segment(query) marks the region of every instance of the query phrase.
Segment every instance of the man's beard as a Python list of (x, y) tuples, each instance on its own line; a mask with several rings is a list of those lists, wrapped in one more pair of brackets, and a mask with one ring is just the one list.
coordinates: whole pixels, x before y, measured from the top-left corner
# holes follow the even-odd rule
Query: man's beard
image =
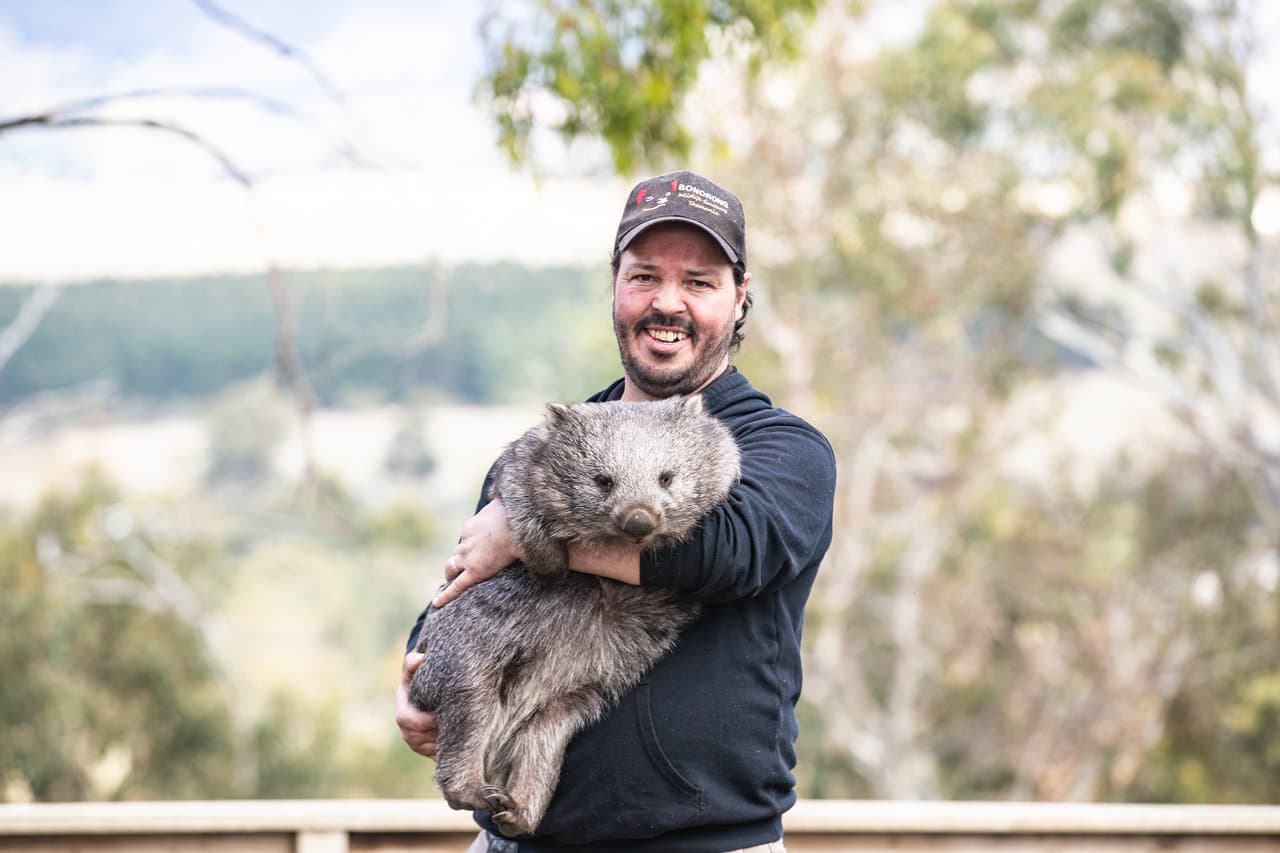
[[(688, 320), (656, 312), (652, 312), (629, 327), (624, 327), (614, 313), (614, 327), (624, 373), (635, 386), (647, 395), (656, 399), (677, 395), (685, 395), (697, 390), (711, 381), (728, 353), (734, 324), (732, 315), (720, 329), (704, 340), (701, 335)], [(644, 329), (653, 326), (680, 330), (686, 333), (693, 349), (693, 360), (685, 367), (679, 369), (645, 365), (632, 353), (632, 349), (638, 347), (637, 337), (645, 334)]]

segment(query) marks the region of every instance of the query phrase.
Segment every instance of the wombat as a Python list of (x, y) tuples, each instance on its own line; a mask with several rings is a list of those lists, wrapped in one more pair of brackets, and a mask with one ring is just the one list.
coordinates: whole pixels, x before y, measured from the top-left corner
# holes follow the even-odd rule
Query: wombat
[(722, 502), (739, 475), (739, 451), (728, 429), (703, 410), (700, 397), (659, 401), (549, 405), (545, 421), (508, 446), (496, 464), (489, 497), (502, 499), (524, 560), (428, 614), (416, 649), (427, 654), (411, 682), (410, 697), (422, 709), (436, 713), (439, 731), (435, 780), (452, 808), (487, 809), (505, 836), (532, 832), (538, 826), (557, 784), (564, 751), (573, 734), (601, 717), (672, 646), (679, 632), (697, 616), (699, 606), (666, 589), (646, 588), (569, 571), (565, 544), (667, 546), (684, 540), (710, 510)]

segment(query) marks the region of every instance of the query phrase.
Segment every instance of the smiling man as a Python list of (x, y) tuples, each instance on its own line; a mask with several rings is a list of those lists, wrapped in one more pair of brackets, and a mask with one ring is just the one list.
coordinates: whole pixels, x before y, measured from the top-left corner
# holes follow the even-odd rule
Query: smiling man
[(728, 369), (730, 352), (742, 338), (734, 336), (749, 309), (748, 287), (751, 275), (745, 272), (745, 220), (737, 197), (688, 172), (659, 178), (634, 190), (623, 214), (613, 255), (613, 321), (625, 376), (623, 399), (652, 399), (698, 391)]
[[(624, 376), (590, 400), (650, 400), (701, 393), (706, 410), (730, 428), (741, 450), (741, 478), (724, 503), (706, 516), (691, 539), (676, 549), (644, 553), (622, 546), (602, 552), (569, 547), (570, 569), (630, 583), (672, 588), (704, 604), (701, 617), (682, 634), (675, 648), (606, 717), (576, 735), (566, 753), (557, 790), (534, 837), (505, 840), (484, 811), (475, 815), (483, 831), (470, 851), (516, 853), (577, 850), (689, 853), (782, 852), (781, 816), (794, 802), (796, 714), (801, 682), (800, 642), (805, 602), (830, 541), (835, 475), (833, 454), (824, 437), (805, 421), (776, 407), (730, 364), (751, 304), (743, 208), (735, 195), (699, 174), (679, 172), (643, 181), (633, 189), (624, 207), (612, 255), (613, 320)], [(448, 584), (431, 603), (438, 608), (519, 560), (501, 500), (482, 500), (477, 514), (466, 523), (444, 571)], [(435, 756), (435, 720), (407, 702), (407, 684), (423, 656), (407, 654), (397, 697), (397, 722), (406, 741), (417, 753)], [(425, 611), (408, 640), (413, 650)]]

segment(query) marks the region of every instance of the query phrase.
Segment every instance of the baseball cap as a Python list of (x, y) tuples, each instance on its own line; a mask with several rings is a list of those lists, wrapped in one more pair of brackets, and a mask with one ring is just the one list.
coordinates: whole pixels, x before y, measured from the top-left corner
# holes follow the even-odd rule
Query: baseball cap
[(705, 177), (689, 171), (679, 171), (643, 180), (634, 187), (627, 199), (618, 229), (614, 247), (615, 256), (621, 253), (642, 233), (651, 226), (666, 222), (686, 222), (701, 228), (716, 240), (732, 264), (746, 265), (745, 216), (740, 200), (732, 193)]

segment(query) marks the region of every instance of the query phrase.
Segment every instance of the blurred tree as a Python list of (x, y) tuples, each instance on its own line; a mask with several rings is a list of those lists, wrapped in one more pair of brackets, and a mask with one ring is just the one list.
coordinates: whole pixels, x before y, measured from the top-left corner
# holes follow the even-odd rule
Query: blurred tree
[(425, 419), (420, 409), (415, 408), (406, 414), (392, 439), (384, 465), (388, 472), (398, 476), (422, 480), (435, 471), (438, 464), (425, 439)]
[[(696, 143), (691, 154), (742, 195), (751, 218), (754, 313), (740, 361), (787, 405), (818, 420), (837, 450), (841, 475), (836, 538), (809, 609), (801, 790), (818, 795), (1260, 800), (1267, 761), (1243, 752), (1270, 724), (1265, 662), (1280, 653), (1275, 601), (1277, 538), (1273, 497), (1280, 468), (1276, 288), (1266, 283), (1276, 249), (1256, 232), (1255, 212), (1277, 177), (1262, 168), (1264, 129), (1252, 91), (1251, 8), (1241, 3), (941, 0), (910, 10), (834, 1), (821, 7), (795, 61), (740, 74), (727, 44), (689, 62), (686, 79), (712, 68), (682, 106), (657, 104), (648, 124), (677, 123)], [(1021, 402), (1101, 372), (1162, 403), (1166, 439), (1139, 439), (1154, 463), (1114, 457), (1087, 488), (1075, 485), (1079, 453), (1029, 479), (1012, 473), (1008, 449), (1054, 425), (1025, 419)], [(1158, 201), (1187, 198), (1180, 235), (1209, 231), (1213, 240), (1159, 243)], [(552, 79), (564, 57), (516, 52), (522, 79)], [(646, 142), (602, 135), (619, 164), (630, 164)], [(590, 3), (608, 33), (626, 17), (608, 3)], [(539, 118), (498, 100), (498, 123)], [(1231, 733), (1202, 724), (1229, 709), (1237, 728)], [(1196, 250), (1211, 258), (1212, 273), (1191, 281)], [(544, 46), (572, 33), (569, 23), (548, 21), (560, 36), (536, 36)], [(610, 110), (612, 101), (581, 94), (585, 109)], [(894, 37), (877, 35), (895, 15)]]
[[(417, 505), (348, 513), (351, 537), (262, 505), (236, 507), (243, 519), (223, 516), (212, 506), (175, 508), (128, 503), (101, 475), (90, 474), (76, 494), (48, 497), (25, 521), (0, 520), (0, 617), (5, 627), (0, 639), (0, 801), (421, 795), (430, 789), (422, 767), (406, 765), (404, 749), (392, 727), (379, 739), (353, 737), (344, 722), (360, 694), (336, 689), (318, 673), (342, 674), (392, 651), (397, 666), (403, 641), (404, 595), (394, 578), (420, 568), (422, 550), (434, 544), (434, 521)], [(290, 667), (321, 683), (304, 697), (279, 685), (263, 687), (258, 660), (227, 657), (237, 624), (225, 604), (236, 595), (265, 610), (271, 623), (306, 635), (307, 665)], [(292, 572), (300, 563), (308, 569), (304, 585)], [(362, 678), (347, 676), (362, 691), (369, 689)], [(273, 566), (271, 548), (289, 571)], [(270, 587), (283, 575), (281, 590)]]
[[(909, 44), (862, 55), (846, 49), (859, 24), (828, 7), (806, 60), (706, 122), (709, 133), (736, 108), (752, 109), (726, 142), (749, 168), (737, 181), (753, 196), (750, 210), (788, 210), (755, 230), (765, 311), (753, 326), (776, 354), (786, 396), (832, 414), (828, 429), (843, 458), (842, 530), (855, 540), (837, 552), (822, 582), (843, 594), (820, 596), (808, 696), (840, 721), (822, 731), (825, 748), (842, 747), (871, 793), (896, 796), (999, 794), (1059, 798), (1185, 795), (1142, 775), (1154, 763), (1174, 701), (1204, 695), (1187, 687), (1205, 676), (1203, 658), (1240, 640), (1275, 651), (1279, 638), (1265, 608), (1195, 613), (1190, 592), (1211, 586), (1277, 545), (1263, 486), (1279, 469), (1246, 443), (1269, 423), (1265, 366), (1242, 367), (1275, 336), (1265, 312), (1225, 311), (1254, 333), (1218, 326), (1195, 306), (1197, 291), (1156, 287), (1124, 264), (1139, 254), (1127, 222), (1176, 167), (1191, 170), (1176, 177), (1205, 198), (1256, 198), (1259, 188), (1230, 188), (1241, 177), (1219, 164), (1256, 160), (1257, 134), (1214, 134), (1226, 104), (1235, 124), (1248, 124), (1242, 101), (1209, 84), (1215, 78), (1241, 85), (1249, 61), (1228, 38), (1190, 45), (1222, 27), (1244, 26), (1230, 3), (1202, 11), (1179, 3), (953, 3), (934, 4)], [(1170, 414), (1204, 435), (1226, 434), (1247, 446), (1201, 441), (1201, 458), (1142, 487), (1144, 473), (1128, 470), (1076, 505), (1002, 485), (1001, 413), (1022, 390), (1084, 365), (1118, 366), (1128, 361), (1130, 374), (1170, 403)], [(1115, 274), (1094, 311), (1088, 337), (1056, 286), (1082, 268), (1077, 255), (1051, 265), (1081, 230), (1095, 236)], [(1214, 654), (1218, 689), (1257, 674), (1257, 658)], [(1153, 313), (1173, 314), (1200, 338), (1145, 337)], [(960, 600), (981, 605), (961, 627), (943, 631)], [(1245, 149), (1209, 155), (1204, 141), (1224, 138)], [(1191, 505), (1178, 509), (1160, 496), (1176, 484)], [(957, 703), (948, 677), (980, 671), (957, 682), (969, 702)], [(1257, 799), (1262, 791), (1234, 788), (1233, 798)], [(1183, 361), (1177, 384), (1159, 375)], [(1040, 332), (1064, 348), (1045, 347)], [(1221, 778), (1209, 790), (1233, 788)]]
[[(411, 267), (290, 273), (297, 297), (299, 355), (315, 383), (317, 399), (326, 406), (440, 396), (473, 403), (574, 398), (611, 379), (617, 364), (606, 357), (616, 348), (607, 326), (591, 320), (608, 315), (608, 291), (598, 271), (572, 267), (531, 268), (504, 263), (455, 267), (423, 281), (422, 271)], [(93, 380), (109, 380), (123, 397), (170, 403), (216, 394), (261, 374), (270, 358), (274, 321), (270, 300), (254, 276), (215, 276), (179, 279), (101, 281), (67, 290), (0, 375), (0, 405)], [(19, 315), (28, 289), (0, 287), (0, 322)], [(447, 298), (452, 336), (444, 341), (433, 332)], [(558, 326), (565, 332), (550, 339), (538, 330)]]
[(230, 387), (216, 396), (210, 406), (208, 418), (209, 446), (207, 478), (211, 483), (227, 483), (256, 487), (270, 479), (274, 471), (274, 454), (288, 427), (288, 406), (273, 382), (263, 377)]
[[(185, 579), (136, 532), (132, 515), (103, 480), (91, 478), (77, 496), (47, 499), (27, 525), (4, 528), (0, 540), (0, 581), (6, 590), (0, 605), (6, 628), (0, 640), (0, 670), (6, 673), (0, 692), (0, 753), (6, 756), (0, 782), (0, 796), (55, 800), (149, 796), (156, 797), (227, 795), (234, 791), (232, 758), (236, 751), (233, 720), (215, 668), (203, 648), (199, 613)], [(193, 563), (202, 558), (198, 544), (185, 557)]]
[(545, 126), (568, 140), (597, 136), (607, 143), (618, 172), (629, 172), (637, 163), (685, 157), (692, 139), (679, 119), (679, 110), (696, 80), (700, 65), (717, 47), (730, 46), (746, 68), (755, 71), (767, 57), (793, 52), (801, 25), (813, 14), (815, 0), (718, 0), (647, 0), (637, 3), (620, 3), (615, 0), (539, 0), (517, 14), (490, 12), (483, 26), (488, 62), (480, 90), (490, 98), (499, 129), (499, 143), (516, 162), (529, 153), (531, 133)]

